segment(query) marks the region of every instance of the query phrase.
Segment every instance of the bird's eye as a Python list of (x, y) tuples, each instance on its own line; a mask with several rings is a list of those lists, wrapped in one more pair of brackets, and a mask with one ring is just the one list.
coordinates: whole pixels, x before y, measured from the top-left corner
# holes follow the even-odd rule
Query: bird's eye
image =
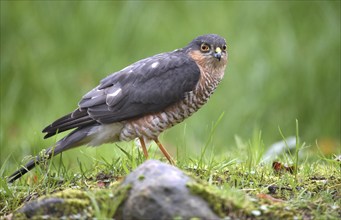
[(205, 43), (201, 44), (201, 48), (200, 46), (201, 51), (206, 52), (210, 50), (210, 47), (206, 44)]
[(227, 47), (226, 45), (223, 45), (222, 48), (223, 51), (226, 51)]

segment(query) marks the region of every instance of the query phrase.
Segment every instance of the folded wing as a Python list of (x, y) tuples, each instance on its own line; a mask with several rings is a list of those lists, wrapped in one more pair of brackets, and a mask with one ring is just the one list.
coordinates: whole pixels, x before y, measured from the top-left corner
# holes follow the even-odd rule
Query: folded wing
[(98, 86), (83, 96), (79, 103), (79, 107), (73, 112), (57, 120), (43, 130), (43, 132), (47, 132), (45, 138), (51, 137), (55, 134), (71, 129), (96, 124), (108, 124), (131, 119), (155, 112), (159, 112), (163, 110), (167, 107), (181, 100), (187, 92), (193, 91), (200, 78), (200, 71), (195, 62), (191, 59), (182, 51), (178, 50), (173, 52), (160, 54), (137, 62), (127, 67), (120, 71), (110, 75), (102, 80)]

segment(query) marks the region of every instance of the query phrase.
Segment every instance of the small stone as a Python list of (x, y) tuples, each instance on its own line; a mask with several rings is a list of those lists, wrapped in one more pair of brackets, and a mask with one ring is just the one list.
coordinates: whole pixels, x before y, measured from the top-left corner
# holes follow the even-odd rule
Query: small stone
[(337, 205), (332, 205), (331, 208), (335, 210), (340, 208), (339, 207), (338, 205)]
[(275, 194), (278, 188), (278, 187), (274, 185), (269, 185), (271, 186), (268, 186), (269, 193), (271, 194)]
[(268, 206), (266, 205), (261, 205), (260, 208), (261, 210), (266, 211), (268, 210)]
[(31, 218), (37, 215), (47, 215), (51, 213), (57, 214), (54, 216), (57, 217), (61, 217), (63, 216), (63, 212), (57, 208), (59, 205), (63, 204), (64, 200), (59, 198), (46, 198), (48, 199), (38, 200), (28, 203), (20, 209), (20, 212), (25, 214), (27, 218)]
[(254, 210), (250, 212), (255, 216), (260, 216), (261, 215), (261, 211), (257, 210)]

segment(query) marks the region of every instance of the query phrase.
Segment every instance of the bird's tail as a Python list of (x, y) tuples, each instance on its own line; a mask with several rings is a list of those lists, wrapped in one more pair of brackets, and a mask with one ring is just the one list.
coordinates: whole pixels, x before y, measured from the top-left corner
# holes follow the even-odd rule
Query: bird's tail
[(37, 156), (33, 159), (28, 162), (27, 164), (16, 171), (11, 175), (8, 178), (8, 182), (11, 183), (25, 174), (32, 169), (37, 165), (43, 161), (49, 159), (53, 156), (57, 155), (62, 152), (72, 148), (80, 146), (84, 144), (88, 143), (88, 134), (91, 128), (91, 126), (80, 128), (79, 128), (73, 131), (65, 137), (57, 142), (55, 146), (48, 148), (43, 156)]

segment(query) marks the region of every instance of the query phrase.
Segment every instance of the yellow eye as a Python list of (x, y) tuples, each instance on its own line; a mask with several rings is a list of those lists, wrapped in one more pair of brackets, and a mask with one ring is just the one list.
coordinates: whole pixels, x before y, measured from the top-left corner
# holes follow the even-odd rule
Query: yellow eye
[(226, 45), (223, 45), (222, 48), (223, 51), (226, 51), (227, 47)]
[(210, 50), (210, 47), (206, 44), (205, 43), (201, 44), (201, 48), (200, 46), (201, 51), (206, 52)]

